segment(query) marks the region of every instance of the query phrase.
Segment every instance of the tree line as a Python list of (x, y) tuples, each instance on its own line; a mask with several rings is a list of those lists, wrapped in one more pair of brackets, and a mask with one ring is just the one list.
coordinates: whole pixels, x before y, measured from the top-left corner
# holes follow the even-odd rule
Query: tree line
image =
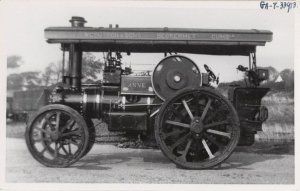
[[(43, 86), (51, 86), (60, 82), (62, 78), (62, 61), (52, 62), (48, 64), (44, 71), (32, 71), (20, 72), (18, 73), (16, 69), (20, 68), (24, 63), (21, 56), (17, 55), (12, 55), (7, 57), (7, 68), (10, 73), (7, 77), (7, 90), (11, 90), (32, 89)], [(97, 81), (104, 65), (104, 64), (101, 60), (96, 58), (93, 54), (89, 53), (84, 53), (82, 60), (82, 81)], [(67, 61), (65, 64), (67, 65)]]
[[(271, 88), (271, 91), (274, 92), (291, 92), (293, 96), (294, 88), (294, 71), (290, 69), (285, 69), (279, 72), (275, 68), (270, 66), (271, 67), (265, 67), (263, 68), (268, 69), (269, 73), (269, 79), (261, 83), (261, 87), (266, 87)], [(220, 83), (218, 87), (221, 91), (226, 91), (230, 85), (238, 85), (242, 86), (245, 85), (245, 81), (243, 80), (238, 80), (240, 81), (236, 81), (224, 83)]]

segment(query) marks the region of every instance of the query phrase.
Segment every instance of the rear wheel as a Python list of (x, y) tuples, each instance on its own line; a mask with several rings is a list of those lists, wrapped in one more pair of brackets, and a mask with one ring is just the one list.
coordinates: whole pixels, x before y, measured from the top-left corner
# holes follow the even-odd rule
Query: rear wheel
[(78, 161), (85, 153), (88, 147), (89, 139), (89, 129), (83, 117), (76, 111), (68, 106), (55, 104), (53, 105), (49, 105), (44, 107), (29, 120), (25, 134), (26, 143), (29, 150), (33, 157), (42, 164), (49, 167), (66, 167)]
[(156, 118), (155, 129), (155, 137), (163, 153), (176, 164), (181, 167), (191, 169), (200, 169), (209, 168), (219, 164), (228, 158), (236, 146), (239, 140), (240, 133), (238, 116), (232, 104), (223, 96), (214, 90), (204, 87), (200, 89), (191, 89), (182, 91), (164, 103), (160, 109), (160, 111)]

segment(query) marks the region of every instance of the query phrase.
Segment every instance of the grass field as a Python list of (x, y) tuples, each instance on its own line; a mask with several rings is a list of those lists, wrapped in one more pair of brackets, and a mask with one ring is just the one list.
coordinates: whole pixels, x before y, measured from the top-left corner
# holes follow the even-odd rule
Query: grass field
[(292, 92), (279, 92), (277, 93), (273, 93), (269, 94), (262, 100), (262, 104), (268, 108), (269, 112), (269, 117), (263, 125), (263, 132), (259, 132), (257, 135), (257, 139), (266, 139), (270, 141), (281, 142), (294, 142), (294, 97)]
[(269, 117), (267, 121), (266, 120), (266, 124), (272, 125), (277, 123), (294, 125), (294, 99), (291, 95), (291, 93), (288, 93), (280, 92), (278, 93), (274, 93), (267, 96), (263, 98), (262, 103), (263, 104), (268, 107), (269, 113)]

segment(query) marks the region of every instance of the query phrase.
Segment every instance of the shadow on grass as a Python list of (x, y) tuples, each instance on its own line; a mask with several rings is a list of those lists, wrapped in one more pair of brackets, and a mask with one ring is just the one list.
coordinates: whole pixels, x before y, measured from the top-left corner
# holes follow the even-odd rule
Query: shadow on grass
[(253, 144), (255, 145), (249, 146), (240, 146), (235, 149), (235, 152), (258, 153), (256, 154), (275, 154), (282, 155), (284, 154), (289, 155), (294, 155), (294, 142), (284, 142), (280, 143), (276, 142), (257, 142)]
[[(98, 154), (88, 155), (81, 160), (76, 163), (77, 164), (74, 168), (85, 170), (108, 170), (112, 169), (111, 165), (112, 166), (124, 163), (128, 166), (143, 166), (143, 168), (154, 167), (157, 165), (158, 168), (160, 168), (164, 165), (171, 166), (169, 165), (173, 163), (160, 152), (157, 152), (152, 150), (148, 150), (144, 151), (139, 150), (138, 152), (127, 152), (107, 154), (103, 155), (103, 154), (96, 155)], [(217, 170), (236, 169), (249, 170), (254, 169), (250, 166), (256, 163), (273, 160), (277, 160), (285, 157), (281, 155), (272, 155), (264, 153), (254, 153), (234, 152), (225, 162), (208, 170)], [(183, 169), (178, 167), (176, 169)], [(176, 168), (175, 166), (170, 168)]]
[(253, 164), (266, 161), (282, 159), (284, 157), (281, 155), (273, 155), (257, 154), (237, 153), (233, 153), (225, 162), (220, 165), (213, 168), (215, 170), (237, 169), (247, 170), (251, 170), (254, 169), (250, 166)]
[(111, 169), (110, 165), (116, 165), (122, 163), (127, 163), (127, 166), (136, 166), (141, 165), (141, 162), (135, 162), (135, 159), (142, 159), (142, 163), (145, 163), (145, 167), (149, 165), (146, 163), (152, 163), (151, 166), (155, 165), (156, 164), (172, 164), (172, 162), (165, 157), (164, 157), (162, 153), (151, 150), (152, 151), (148, 150), (143, 151), (139, 150), (138, 152), (127, 152), (108, 154), (102, 155), (104, 154), (98, 154), (88, 155), (76, 163), (79, 165), (73, 166), (76, 168), (86, 170), (107, 170)]

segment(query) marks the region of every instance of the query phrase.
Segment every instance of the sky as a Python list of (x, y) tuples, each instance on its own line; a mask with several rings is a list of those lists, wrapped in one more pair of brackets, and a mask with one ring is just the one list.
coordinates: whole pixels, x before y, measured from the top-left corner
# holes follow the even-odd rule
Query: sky
[[(63, 55), (57, 44), (48, 44), (45, 39), (43, 31), (46, 27), (53, 26), (70, 26), (69, 20), (73, 16), (82, 16), (88, 21), (85, 26), (98, 27), (119, 24), (119, 27), (154, 27), (220, 29), (260, 29), (271, 30), (273, 33), (273, 41), (266, 44), (266, 46), (257, 48), (257, 60), (258, 66), (272, 66), (280, 71), (286, 68), (294, 69), (294, 19), (295, 15), (293, 11), (287, 12), (283, 10), (261, 10), (259, 6), (259, 1), (245, 3), (241, 2), (229, 2), (220, 4), (220, 2), (145, 2), (141, 3), (137, 2), (127, 2), (123, 1), (117, 2), (84, 1), (68, 1), (64, 2), (58, 1), (28, 1), (24, 2), (18, 1), (6, 1), (4, 5), (4, 22), (2, 26), (4, 30), (6, 55), (20, 55), (23, 59), (23, 65), (17, 70), (7, 72), (38, 71), (43, 71), (46, 66), (50, 63), (59, 61)], [(186, 55), (196, 62), (202, 72), (204, 72), (203, 64), (208, 64), (215, 73), (220, 75), (220, 82), (242, 79), (242, 73), (234, 69), (240, 64), (247, 66), (249, 57), (237, 56)], [(132, 66), (134, 70), (151, 69), (163, 58), (163, 54), (134, 54), (128, 57), (124, 53), (124, 63)]]

